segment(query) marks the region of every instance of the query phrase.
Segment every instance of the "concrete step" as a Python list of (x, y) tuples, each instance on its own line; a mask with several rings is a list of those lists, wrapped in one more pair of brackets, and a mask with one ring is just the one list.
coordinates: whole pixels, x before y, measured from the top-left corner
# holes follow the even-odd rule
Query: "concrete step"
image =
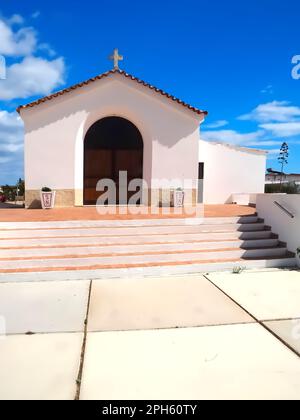
[(131, 267), (100, 268), (91, 270), (87, 269), (75, 269), (66, 270), (57, 268), (53, 269), (35, 270), (20, 271), (16, 270), (6, 270), (6, 272), (0, 272), (0, 283), (17, 282), (49, 281), (84, 280), (95, 280), (119, 278), (158, 276), (172, 276), (176, 275), (202, 273), (233, 270), (234, 267), (240, 267), (244, 269), (254, 269), (277, 268), (296, 267), (296, 258), (290, 255), (284, 258), (268, 258), (240, 260), (228, 260), (216, 262), (208, 261), (207, 262), (171, 265), (158, 265)]
[(32, 269), (37, 270), (47, 268), (59, 268), (68, 269), (75, 268), (86, 269), (122, 267), (131, 266), (168, 264), (197, 263), (209, 261), (218, 262), (224, 260), (237, 260), (245, 258), (248, 259), (272, 257), (286, 257), (288, 254), (286, 248), (282, 247), (276, 247), (272, 248), (267, 248), (247, 250), (237, 249), (216, 250), (188, 252), (152, 253), (142, 254), (138, 253), (131, 255), (103, 255), (83, 256), (83, 255), (68, 257), (57, 257), (46, 259), (39, 259), (1, 260), (0, 272), (7, 270), (18, 270), (23, 271), (27, 269)]
[(109, 275), (113, 273), (134, 272), (141, 269), (144, 276), (157, 270), (161, 270), (162, 274), (197, 272), (224, 269), (237, 265), (248, 267), (278, 267), (295, 265), (295, 257), (287, 252), (285, 244), (279, 242), (278, 236), (273, 234), (270, 227), (264, 225), (264, 222), (255, 215), (239, 218), (183, 219), (110, 220), (59, 222), (24, 223), (16, 224), (0, 223), (0, 271), (2, 277), (6, 273), (31, 272), (32, 274), (47, 271), (64, 271), (73, 272), (77, 270), (88, 273), (92, 279), (95, 272)]
[(267, 247), (248, 249), (240, 249), (241, 254), (242, 252), (241, 258), (246, 259), (264, 258), (271, 257), (286, 257), (288, 254), (287, 248), (284, 246), (277, 245), (279, 246), (271, 247)]
[(108, 228), (115, 227), (135, 227), (148, 226), (177, 226), (188, 225), (211, 224), (231, 224), (254, 223), (259, 220), (264, 221), (255, 215), (253, 216), (231, 217), (209, 218), (177, 218), (155, 219), (145, 219), (123, 220), (96, 220), (64, 221), (36, 222), (0, 222), (0, 230), (10, 230), (41, 229), (88, 228), (93, 228), (104, 227)]
[(55, 229), (27, 230), (2, 230), (0, 233), (0, 239), (28, 238), (49, 237), (72, 237), (95, 236), (126, 236), (135, 235), (184, 234), (207, 233), (207, 234), (217, 232), (240, 232), (261, 231), (266, 229), (264, 223), (256, 222), (258, 223), (238, 224), (201, 225), (189, 226), (154, 226), (132, 227), (100, 228)]
[(242, 241), (236, 242), (234, 243), (238, 243), (242, 244), (239, 246), (243, 249), (269, 247), (276, 247), (279, 243), (279, 241), (277, 237), (273, 237), (275, 238), (265, 239), (247, 239)]
[(80, 256), (106, 254), (119, 254), (156, 253), (170, 252), (203, 251), (213, 249), (213, 250), (232, 249), (248, 249), (251, 251), (256, 248), (260, 249), (265, 248), (273, 248), (278, 246), (278, 239), (273, 239), (263, 240), (251, 241), (223, 241), (180, 243), (175, 243), (143, 244), (143, 243), (131, 245), (117, 245), (66, 247), (38, 248), (34, 249), (30, 248), (26, 248), (0, 249), (0, 260), (5, 259), (25, 259), (34, 257), (36, 259), (38, 258), (58, 256)]
[(276, 239), (279, 237), (268, 230), (254, 231), (241, 233), (236, 231), (228, 232), (220, 232), (189, 234), (150, 235), (106, 236), (92, 236), (62, 237), (56, 238), (46, 237), (22, 239), (0, 239), (0, 249), (5, 249), (37, 247), (87, 246), (116, 245), (126, 244), (130, 245), (137, 244), (179, 243), (202, 242), (227, 241), (241, 241), (270, 240)]
[(258, 231), (251, 231), (240, 233), (237, 234), (239, 239), (244, 240), (253, 239), (272, 238), (278, 238), (278, 236), (272, 233), (270, 229), (266, 227), (264, 230)]
[(273, 239), (278, 237), (270, 231), (258, 231), (256, 232), (244, 232), (246, 233), (235, 232), (211, 233), (209, 236), (207, 233), (193, 234), (161, 235), (154, 235), (146, 236), (142, 235), (130, 236), (114, 236), (102, 237), (104, 236), (78, 237), (44, 238), (0, 240), (0, 249), (8, 249), (25, 247), (41, 247), (64, 246), (84, 246), (107, 245), (130, 244), (136, 244), (149, 243), (147, 244), (168, 243), (203, 242), (207, 242), (235, 240), (246, 241), (250, 240)]

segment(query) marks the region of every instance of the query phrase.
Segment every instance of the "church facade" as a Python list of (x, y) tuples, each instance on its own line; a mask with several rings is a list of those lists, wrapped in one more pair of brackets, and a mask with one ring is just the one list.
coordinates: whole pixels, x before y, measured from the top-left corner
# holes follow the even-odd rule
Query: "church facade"
[(40, 206), (40, 191), (44, 186), (56, 191), (56, 207), (94, 205), (107, 191), (104, 180), (112, 180), (115, 186), (116, 204), (130, 204), (139, 190), (138, 204), (157, 206), (168, 202), (171, 192), (180, 189), (185, 192), (185, 205), (193, 205), (198, 202), (219, 203), (231, 202), (233, 193), (255, 194), (264, 192), (264, 182), (266, 162), (266, 152), (201, 141), (199, 126), (206, 120), (207, 112), (193, 107), (155, 87), (116, 68), (115, 69), (79, 84), (18, 108), (25, 125), (25, 192), (26, 207), (32, 208)]

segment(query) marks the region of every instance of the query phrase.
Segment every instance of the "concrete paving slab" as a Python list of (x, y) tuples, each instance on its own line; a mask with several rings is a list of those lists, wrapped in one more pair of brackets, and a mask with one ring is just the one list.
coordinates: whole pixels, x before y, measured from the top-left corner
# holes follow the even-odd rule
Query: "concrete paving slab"
[(32, 400), (58, 400), (66, 399), (70, 400), (74, 399), (76, 391), (76, 381), (79, 368), (81, 349), (83, 337), (83, 333), (70, 333), (68, 334), (46, 334), (29, 336), (21, 335), (8, 336), (4, 339), (0, 340), (0, 370), (1, 374), (0, 389), (0, 400)]
[(285, 342), (289, 345), (300, 354), (300, 318), (297, 319), (276, 321), (264, 322), (264, 324)]
[(83, 332), (87, 306), (90, 281), (61, 281), (59, 282), (50, 282), (4, 283), (0, 284), (0, 315), (5, 321), (7, 334), (13, 334), (31, 332)]
[(87, 339), (87, 345), (81, 392), (81, 399), (121, 399), (176, 399), (300, 399), (300, 359), (279, 341), (258, 324), (241, 325), (165, 330), (89, 333)]
[(277, 271), (248, 273), (244, 272), (239, 275), (234, 274), (216, 273), (211, 273), (206, 276), (258, 319), (261, 320), (270, 320), (294, 318), (300, 317), (300, 271), (278, 270)]
[(240, 323), (253, 322), (255, 321), (202, 276), (190, 276), (179, 277), (122, 279), (97, 281), (92, 283), (92, 288), (90, 304), (88, 331), (107, 331), (183, 327)]

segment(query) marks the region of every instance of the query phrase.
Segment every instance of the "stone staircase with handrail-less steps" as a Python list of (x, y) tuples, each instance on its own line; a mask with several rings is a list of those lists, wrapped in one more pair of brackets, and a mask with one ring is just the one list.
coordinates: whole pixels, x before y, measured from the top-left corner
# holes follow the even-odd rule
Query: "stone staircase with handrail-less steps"
[(162, 273), (167, 274), (215, 271), (237, 267), (254, 268), (295, 266), (295, 255), (289, 252), (286, 247), (263, 221), (255, 215), (250, 216), (200, 219), (156, 219), (42, 222), (0, 223), (0, 279), (9, 274), (22, 273), (61, 271), (67, 272), (76, 271), (90, 277), (98, 277), (121, 276), (136, 272), (143, 275)]

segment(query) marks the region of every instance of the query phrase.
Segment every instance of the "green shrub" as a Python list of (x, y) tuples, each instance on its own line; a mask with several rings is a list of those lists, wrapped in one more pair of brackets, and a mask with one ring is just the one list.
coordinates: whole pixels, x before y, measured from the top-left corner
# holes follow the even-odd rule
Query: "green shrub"
[(246, 267), (236, 266), (234, 268), (233, 266), (232, 273), (233, 274), (241, 274), (245, 269), (246, 271)]
[(3, 192), (6, 197), (8, 201), (13, 201), (15, 200), (16, 192), (16, 187), (14, 186), (4, 185), (6, 186), (2, 186), (2, 188)]
[(278, 193), (295, 194), (300, 193), (300, 190), (298, 185), (294, 182), (289, 182), (291, 183), (283, 183), (280, 187), (280, 184), (266, 184), (265, 187), (265, 193)]
[(25, 185), (24, 180), (23, 180), (20, 178), (17, 184), (19, 196), (24, 196), (25, 192)]

